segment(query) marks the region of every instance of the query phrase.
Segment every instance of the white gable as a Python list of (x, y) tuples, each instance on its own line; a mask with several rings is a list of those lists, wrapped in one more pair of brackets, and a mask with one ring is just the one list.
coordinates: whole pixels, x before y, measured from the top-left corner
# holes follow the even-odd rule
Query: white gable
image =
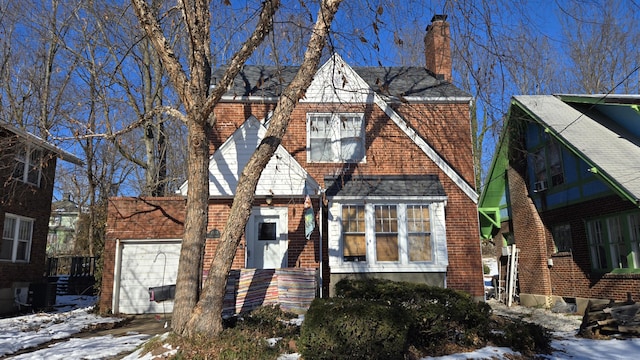
[[(209, 163), (209, 196), (233, 196), (237, 187), (239, 177), (244, 167), (266, 133), (266, 129), (255, 117), (251, 116), (228, 138), (212, 156)], [(289, 153), (284, 147), (280, 145), (262, 173), (256, 188), (256, 195), (263, 195), (272, 194), (276, 196), (283, 196), (316, 194), (320, 186)], [(187, 182), (180, 189), (181, 194), (186, 195)]]
[(334, 53), (332, 57), (320, 67), (306, 93), (305, 98), (300, 100), (300, 102), (322, 103), (372, 103), (374, 92), (368, 85), (338, 54)]

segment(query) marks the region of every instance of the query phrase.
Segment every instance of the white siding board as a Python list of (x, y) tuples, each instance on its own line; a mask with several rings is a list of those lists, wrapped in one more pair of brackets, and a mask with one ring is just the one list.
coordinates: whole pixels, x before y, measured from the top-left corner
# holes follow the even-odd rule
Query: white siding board
[(154, 301), (149, 301), (148, 287), (176, 284), (179, 255), (181, 246), (180, 241), (168, 242), (159, 242), (150, 240), (143, 242), (122, 242), (122, 257), (119, 284), (119, 292), (118, 307), (117, 311), (126, 314), (170, 313), (173, 309), (173, 300), (158, 303)]
[[(229, 137), (211, 157), (209, 165), (209, 188), (210, 196), (234, 196), (242, 170), (265, 135), (266, 129), (253, 115)], [(319, 188), (317, 183), (281, 144), (263, 171), (256, 188), (256, 195), (261, 196), (272, 194), (276, 196), (282, 196), (316, 194)], [(185, 196), (187, 191), (187, 184), (180, 187), (180, 192)]]

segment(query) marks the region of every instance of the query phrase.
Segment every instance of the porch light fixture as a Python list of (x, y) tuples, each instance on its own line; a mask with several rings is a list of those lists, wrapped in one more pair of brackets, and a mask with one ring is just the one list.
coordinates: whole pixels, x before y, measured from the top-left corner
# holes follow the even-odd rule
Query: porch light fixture
[(273, 193), (270, 189), (270, 193), (266, 195), (265, 200), (266, 204), (270, 206), (273, 202)]

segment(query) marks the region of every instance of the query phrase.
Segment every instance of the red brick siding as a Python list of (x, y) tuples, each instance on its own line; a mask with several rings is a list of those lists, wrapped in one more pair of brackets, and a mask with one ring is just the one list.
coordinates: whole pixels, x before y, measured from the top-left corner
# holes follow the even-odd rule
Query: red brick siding
[[(511, 168), (508, 173), (514, 238), (520, 251), (519, 266), (519, 284), (521, 293), (570, 297), (615, 299), (619, 301), (626, 300), (629, 291), (635, 299), (640, 298), (640, 274), (601, 274), (592, 272), (585, 220), (614, 213), (635, 209), (632, 203), (614, 195), (540, 213), (537, 210), (528, 194), (527, 184), (522, 172)], [(572, 241), (572, 251), (555, 253), (552, 231), (554, 225), (566, 223), (570, 224)], [(547, 260), (552, 258), (553, 266), (549, 269)]]
[[(327, 104), (303, 104), (296, 106), (282, 144), (323, 187), (324, 176), (342, 173), (357, 175), (424, 174), (438, 174), (448, 196), (446, 211), (447, 238), (449, 257), (448, 286), (468, 292), (474, 296), (483, 296), (482, 268), (478, 225), (477, 206), (419, 148), (378, 106), (371, 105)], [(420, 135), (473, 187), (474, 177), (468, 104), (435, 103), (399, 105), (395, 108)], [(307, 130), (306, 116), (307, 112), (361, 112), (365, 114), (366, 148), (366, 162), (357, 164), (327, 163), (306, 163), (306, 152)], [(217, 109), (220, 136), (226, 138), (242, 124), (252, 111), (258, 119), (264, 117), (272, 105), (261, 105), (221, 104)]]
[(116, 245), (116, 240), (155, 239), (181, 239), (183, 235), (186, 199), (181, 197), (169, 197), (165, 198), (109, 198), (105, 243), (103, 255), (103, 273), (99, 303), (100, 312), (106, 312), (110, 310), (112, 302), (113, 292)]
[(40, 187), (31, 185), (18, 181), (7, 180), (13, 169), (0, 165), (0, 190), (1, 194), (0, 201), (0, 235), (3, 231), (5, 214), (9, 213), (34, 219), (34, 223), (29, 263), (15, 263), (0, 261), (0, 288), (6, 288), (11, 287), (13, 282), (39, 282), (43, 281), (46, 268), (46, 247), (48, 232), (48, 226), (51, 209), (51, 202), (53, 194), (53, 187), (57, 158), (48, 152), (45, 156), (46, 165), (43, 167)]

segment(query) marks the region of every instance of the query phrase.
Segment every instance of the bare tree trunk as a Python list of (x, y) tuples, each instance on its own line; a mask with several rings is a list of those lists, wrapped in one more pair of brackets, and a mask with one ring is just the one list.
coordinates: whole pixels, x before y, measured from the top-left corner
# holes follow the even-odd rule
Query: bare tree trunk
[(250, 214), (257, 184), (263, 170), (279, 145), (286, 130), (292, 112), (299, 99), (303, 97), (312, 80), (317, 69), (328, 34), (330, 26), (342, 0), (326, 0), (321, 3), (321, 8), (308, 45), (303, 62), (293, 81), (287, 86), (279, 100), (264, 139), (262, 141), (243, 170), (238, 185), (230, 213), (207, 278), (201, 299), (193, 311), (185, 330), (186, 335), (193, 336), (199, 334), (214, 336), (222, 332), (222, 321), (221, 317), (228, 275), (242, 234), (244, 230)]

